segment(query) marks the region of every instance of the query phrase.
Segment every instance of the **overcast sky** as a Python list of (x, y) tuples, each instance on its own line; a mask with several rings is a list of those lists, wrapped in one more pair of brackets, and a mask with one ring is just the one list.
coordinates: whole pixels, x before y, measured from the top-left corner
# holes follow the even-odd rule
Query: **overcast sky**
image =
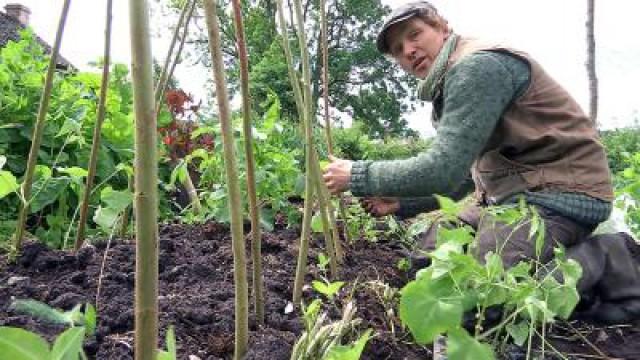
[[(458, 33), (507, 43), (531, 54), (562, 84), (574, 95), (584, 108), (588, 109), (588, 88), (585, 66), (586, 42), (585, 38), (586, 0), (432, 0), (435, 5)], [(640, 0), (618, 0), (614, 1), (596, 1), (597, 70), (600, 82), (600, 105), (599, 120), (603, 128), (607, 128), (630, 125), (634, 118), (639, 118), (640, 104), (640, 43), (636, 37), (640, 32), (640, 22), (636, 20), (640, 11)], [(71, 8), (63, 40), (62, 54), (80, 68), (85, 69), (87, 63), (100, 57), (103, 52), (104, 24), (106, 0), (76, 0), (71, 2)], [(52, 44), (63, 0), (0, 0), (1, 7), (8, 3), (20, 2), (32, 10), (30, 23), (37, 33)], [(112, 43), (112, 56), (115, 61), (128, 64), (130, 60), (128, 0), (114, 0), (114, 31)], [(171, 35), (168, 26), (173, 20), (156, 11), (153, 16), (153, 55), (162, 61), (166, 55), (168, 39)], [(180, 66), (177, 74), (183, 86), (196, 94), (211, 73), (196, 68), (190, 69)], [(413, 114), (408, 114), (410, 125), (423, 133), (429, 133), (427, 111), (421, 109)], [(406, 0), (382, 0), (386, 5), (397, 6)]]

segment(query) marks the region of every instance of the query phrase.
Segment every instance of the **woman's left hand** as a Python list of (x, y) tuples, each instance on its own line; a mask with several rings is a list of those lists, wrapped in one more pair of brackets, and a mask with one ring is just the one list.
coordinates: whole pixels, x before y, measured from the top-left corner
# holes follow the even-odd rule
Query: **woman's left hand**
[(329, 156), (330, 163), (326, 167), (323, 172), (323, 178), (330, 192), (335, 195), (345, 191), (349, 189), (351, 176), (351, 172), (353, 161), (341, 159), (331, 156)]

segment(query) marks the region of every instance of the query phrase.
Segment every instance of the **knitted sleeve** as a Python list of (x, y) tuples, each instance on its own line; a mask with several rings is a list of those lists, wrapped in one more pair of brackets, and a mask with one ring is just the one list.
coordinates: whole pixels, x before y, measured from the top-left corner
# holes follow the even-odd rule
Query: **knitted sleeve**
[(357, 161), (353, 163), (350, 188), (355, 196), (384, 196), (417, 197), (448, 193), (458, 187), (468, 173), (473, 162), (483, 149), (505, 110), (523, 87), (522, 78), (528, 84), (530, 71), (528, 65), (522, 60), (510, 55), (496, 52), (479, 52), (464, 58), (449, 71), (446, 77), (444, 89), (444, 103), (436, 138), (430, 148), (417, 156), (405, 160), (385, 161)]

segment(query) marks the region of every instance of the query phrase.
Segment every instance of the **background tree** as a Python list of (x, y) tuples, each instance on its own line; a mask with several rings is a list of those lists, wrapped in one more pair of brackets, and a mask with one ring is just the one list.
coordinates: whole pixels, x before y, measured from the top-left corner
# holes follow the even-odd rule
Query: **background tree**
[[(401, 115), (409, 110), (409, 92), (413, 81), (376, 50), (375, 37), (384, 18), (390, 9), (378, 0), (332, 0), (327, 2), (329, 55), (329, 84), (330, 102), (336, 109), (349, 115), (355, 121), (363, 123), (362, 127), (371, 138), (383, 138), (387, 135), (408, 135), (416, 132), (407, 128), (407, 122)], [(259, 114), (267, 110), (260, 104), (265, 104), (271, 92), (279, 95), (282, 106), (282, 113), (293, 119), (299, 119), (283, 53), (275, 22), (275, 0), (256, 0), (243, 2), (246, 19), (245, 26), (250, 59), (249, 64), (253, 107)], [(317, 1), (307, 0), (303, 4), (312, 76), (312, 98), (318, 114), (317, 106), (321, 91), (322, 49), (320, 45), (320, 27)], [(221, 11), (228, 8), (228, 0), (218, 0), (221, 28), (224, 62), (229, 74), (237, 74), (238, 59), (232, 22), (228, 11)], [(197, 19), (191, 48), (188, 54), (191, 59), (209, 67), (209, 59), (205, 56), (207, 43), (201, 20)], [(229, 87), (232, 93), (237, 92), (239, 81), (236, 75), (229, 77)], [(300, 67), (300, 59), (296, 58), (295, 63)], [(291, 50), (295, 54), (301, 53), (295, 48)], [(286, 12), (293, 8), (289, 3)]]

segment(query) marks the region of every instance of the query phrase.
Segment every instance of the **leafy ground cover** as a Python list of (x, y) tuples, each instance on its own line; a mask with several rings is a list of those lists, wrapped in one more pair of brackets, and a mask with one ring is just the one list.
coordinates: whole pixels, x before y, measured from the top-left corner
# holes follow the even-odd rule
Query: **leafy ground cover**
[[(64, 330), (63, 326), (43, 323), (8, 309), (14, 299), (34, 299), (68, 311), (82, 303), (97, 303), (98, 319), (96, 334), (85, 342), (85, 350), (91, 359), (133, 359), (133, 321), (134, 245), (125, 239), (115, 239), (107, 250), (107, 242), (96, 243), (96, 247), (86, 247), (76, 255), (49, 249), (38, 243), (28, 243), (16, 264), (8, 264), (5, 258), (0, 258), (0, 326), (15, 326), (34, 331), (51, 341)], [(175, 326), (179, 358), (184, 359), (193, 354), (201, 359), (231, 359), (233, 351), (233, 285), (231, 240), (228, 227), (214, 222), (203, 225), (170, 224), (160, 228), (160, 321), (163, 337), (170, 324)], [(403, 258), (395, 244), (380, 240), (377, 244), (360, 240), (349, 248), (338, 278), (346, 283), (334, 299), (328, 299), (311, 288), (305, 289), (304, 297), (307, 304), (316, 298), (323, 298), (323, 308), (333, 320), (340, 317), (342, 305), (352, 299), (357, 308), (355, 317), (360, 318), (362, 331), (373, 329), (373, 336), (365, 346), (362, 359), (431, 359), (430, 349), (416, 345), (400, 324), (397, 315), (397, 290), (414, 277), (413, 273), (400, 270), (397, 265)], [(251, 342), (247, 359), (289, 359), (293, 345), (304, 329), (299, 311), (287, 312), (292, 290), (298, 233), (297, 229), (278, 228), (263, 235), (263, 264), (265, 273), (266, 327), (258, 328), (250, 318)], [(605, 327), (575, 322), (559, 323), (553, 325), (547, 334), (549, 342), (569, 359), (611, 358), (640, 359), (640, 326)], [(306, 281), (320, 280), (325, 273), (317, 261), (318, 255), (313, 249), (310, 256), (311, 269)], [(524, 349), (510, 347), (506, 355), (511, 359), (524, 359)], [(640, 256), (638, 249), (634, 246), (635, 255)]]

